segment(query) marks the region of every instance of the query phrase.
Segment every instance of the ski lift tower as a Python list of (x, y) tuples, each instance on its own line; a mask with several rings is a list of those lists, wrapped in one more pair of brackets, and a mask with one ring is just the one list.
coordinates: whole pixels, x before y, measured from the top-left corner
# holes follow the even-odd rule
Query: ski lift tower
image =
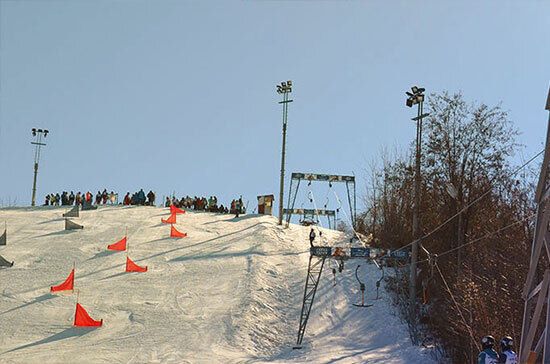
[[(550, 142), (550, 88), (549, 90), (545, 109), (549, 111), (549, 119), (547, 125), (547, 133), (543, 163), (536, 191), (535, 200), (537, 207), (537, 216), (531, 254), (530, 265), (522, 295), (525, 302), (519, 358), (519, 362), (531, 364), (537, 363), (550, 364), (550, 266), (546, 263), (540, 261), (544, 245), (547, 256), (546, 261), (550, 260)], [(542, 281), (535, 285), (536, 273), (544, 270)], [(541, 351), (543, 355), (540, 362), (539, 355)], [(546, 314), (543, 313), (543, 309), (546, 304)]]
[(345, 183), (347, 191), (347, 195), (350, 211), (350, 217), (353, 228), (355, 229), (356, 225), (356, 197), (355, 176), (318, 174), (310, 173), (300, 173), (294, 172), (291, 176), (290, 189), (288, 201), (288, 206), (286, 210), (286, 226), (288, 227), (291, 217), (295, 210), (294, 208), (301, 181), (306, 180), (310, 185), (313, 181), (324, 182), (328, 182), (330, 188), (333, 183)]
[[(302, 342), (309, 319), (323, 269), (326, 259), (334, 259), (341, 262), (353, 259), (369, 260), (374, 262), (378, 265), (375, 260), (380, 257), (385, 256), (388, 252), (382, 249), (363, 247), (337, 247), (319, 246), (310, 248), (310, 254), (304, 292), (298, 332), (296, 344), (293, 349), (302, 349)], [(360, 305), (360, 307), (369, 307), (366, 305)]]

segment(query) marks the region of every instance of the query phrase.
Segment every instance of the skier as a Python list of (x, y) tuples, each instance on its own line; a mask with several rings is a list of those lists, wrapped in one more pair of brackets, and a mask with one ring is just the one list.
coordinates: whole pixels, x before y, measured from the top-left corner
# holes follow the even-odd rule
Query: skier
[(498, 360), (499, 358), (497, 352), (494, 350), (495, 338), (489, 335), (482, 338), (481, 342), (483, 350), (479, 353), (478, 358), (478, 364), (498, 364)]
[(73, 191), (71, 191), (69, 197), (69, 205), (73, 205), (75, 200), (75, 196)]
[(312, 248), (314, 248), (313, 241), (314, 241), (316, 236), (315, 232), (313, 228), (311, 228), (311, 230), (309, 234), (309, 240), (311, 249)]
[(100, 205), (102, 196), (100, 191), (98, 191), (96, 195), (95, 201), (96, 205)]
[(504, 336), (500, 341), (501, 350), (501, 354), (499, 355), (499, 359), (498, 363), (503, 364), (515, 364), (519, 363), (517, 354), (513, 350), (513, 341), (512, 337), (508, 336)]

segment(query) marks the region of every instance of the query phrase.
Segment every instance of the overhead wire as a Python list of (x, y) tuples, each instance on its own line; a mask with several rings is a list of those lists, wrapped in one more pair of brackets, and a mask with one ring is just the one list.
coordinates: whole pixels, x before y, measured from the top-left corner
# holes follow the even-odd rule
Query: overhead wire
[[(512, 227), (520, 224), (536, 216), (536, 212), (522, 219), (489, 233), (481, 237), (480, 237), (461, 245), (448, 250), (442, 253), (437, 254), (438, 258), (445, 255), (449, 254), (464, 247), (485, 239), (489, 237), (497, 234)], [(429, 259), (425, 259), (418, 262), (417, 264), (423, 263), (429, 261)]]
[[(484, 197), (494, 190), (494, 186), (488, 189), (482, 194), (474, 200), (468, 204), (456, 213), (442, 223), (428, 233), (417, 239), (395, 250), (395, 252), (400, 251), (410, 246), (415, 243), (423, 240), (429, 237), (438, 231), (465, 211), (470, 207), (481, 200)], [(515, 175), (533, 161), (545, 151), (545, 148), (531, 158), (521, 166), (508, 175), (510, 177)]]
[(476, 346), (478, 346), (477, 341), (474, 336), (471, 328), (466, 321), (466, 320), (459, 305), (451, 291), (449, 286), (442, 273), (436, 261), (435, 266), (436, 268), (446, 288), (446, 289), (450, 296), (455, 306), (459, 313), (463, 323), (467, 329), (472, 340), (472, 342), (476, 343)]

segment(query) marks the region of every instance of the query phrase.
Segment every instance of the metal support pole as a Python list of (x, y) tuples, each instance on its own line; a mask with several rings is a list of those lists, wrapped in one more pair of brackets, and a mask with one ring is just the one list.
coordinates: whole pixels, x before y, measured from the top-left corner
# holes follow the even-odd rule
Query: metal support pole
[(30, 143), (35, 145), (34, 171), (33, 182), (32, 195), (31, 202), (31, 206), (36, 206), (36, 192), (37, 178), (39, 162), (41, 149), (41, 146), (45, 146), (46, 144), (42, 142), (42, 136), (46, 137), (49, 131), (40, 129), (32, 128), (33, 136), (36, 136), (36, 141)]
[(282, 83), (281, 86), (278, 86), (278, 92), (283, 95), (283, 100), (279, 103), (283, 105), (283, 133), (282, 148), (281, 161), (280, 180), (279, 203), (279, 214), (278, 225), (282, 225), (283, 217), (284, 186), (285, 165), (286, 149), (286, 134), (287, 130), (288, 108), (288, 104), (294, 100), (289, 100), (289, 94), (291, 91), (291, 80), (286, 83)]
[(38, 168), (38, 164), (36, 161), (34, 164), (34, 175), (33, 182), (32, 195), (31, 206), (35, 207), (36, 195), (36, 188), (37, 178)]
[(410, 280), (410, 291), (409, 289), (411, 319), (414, 322), (416, 318), (415, 310), (416, 304), (416, 294), (417, 286), (416, 282), (418, 249), (418, 239), (420, 236), (420, 199), (421, 181), (420, 166), (421, 162), (422, 124), (422, 114), (423, 102), (419, 102), (418, 106), (417, 127), (416, 150), (415, 182), (415, 190), (413, 216), (413, 239), (411, 255)]

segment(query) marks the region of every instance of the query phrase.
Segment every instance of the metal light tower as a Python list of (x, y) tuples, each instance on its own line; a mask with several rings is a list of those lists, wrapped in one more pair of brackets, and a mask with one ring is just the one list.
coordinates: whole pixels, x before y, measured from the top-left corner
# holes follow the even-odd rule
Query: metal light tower
[(286, 136), (287, 124), (288, 104), (294, 100), (289, 100), (289, 95), (292, 91), (292, 81), (288, 80), (290, 81), (283, 82), (279, 85), (277, 85), (277, 93), (282, 94), (283, 100), (278, 103), (283, 105), (283, 133), (282, 148), (281, 167), (280, 182), (279, 205), (279, 216), (278, 225), (282, 225), (283, 215), (283, 206), (284, 184), (285, 162)]
[(41, 147), (47, 145), (41, 141), (48, 136), (49, 131), (45, 129), (40, 129), (32, 128), (31, 131), (34, 138), (35, 136), (35, 141), (31, 142), (31, 144), (35, 145), (34, 171), (31, 206), (35, 206), (36, 194), (36, 188), (38, 168), (40, 156)]
[(421, 182), (420, 163), (421, 165), (422, 123), (422, 119), (430, 114), (423, 114), (424, 93), (425, 89), (414, 86), (411, 89), (412, 92), (406, 92), (407, 96), (406, 105), (411, 108), (414, 104), (418, 105), (417, 117), (411, 119), (417, 123), (416, 136), (416, 154), (415, 177), (415, 190), (413, 216), (413, 239), (411, 257), (410, 282), (409, 290), (411, 313), (411, 320), (416, 316), (414, 315), (416, 304), (416, 281), (418, 249), (418, 245), (420, 236), (420, 204)]

